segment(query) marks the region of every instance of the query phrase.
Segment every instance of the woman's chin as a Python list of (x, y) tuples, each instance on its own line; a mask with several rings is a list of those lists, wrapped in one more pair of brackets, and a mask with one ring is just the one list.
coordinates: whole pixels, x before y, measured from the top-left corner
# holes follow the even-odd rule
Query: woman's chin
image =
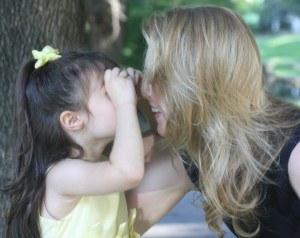
[(163, 126), (158, 125), (157, 128), (157, 133), (161, 136), (165, 136), (166, 134), (166, 128)]

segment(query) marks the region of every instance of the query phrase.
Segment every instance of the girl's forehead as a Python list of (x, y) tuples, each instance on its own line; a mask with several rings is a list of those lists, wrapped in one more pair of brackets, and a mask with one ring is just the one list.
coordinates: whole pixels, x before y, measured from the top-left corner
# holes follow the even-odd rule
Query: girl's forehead
[(104, 72), (94, 71), (93, 71), (89, 73), (88, 77), (90, 77), (91, 81), (100, 82), (104, 82)]
[(100, 87), (104, 86), (104, 73), (100, 74), (102, 73), (96, 72), (91, 72), (88, 76), (89, 83), (90, 85), (90, 89), (92, 90), (98, 87)]

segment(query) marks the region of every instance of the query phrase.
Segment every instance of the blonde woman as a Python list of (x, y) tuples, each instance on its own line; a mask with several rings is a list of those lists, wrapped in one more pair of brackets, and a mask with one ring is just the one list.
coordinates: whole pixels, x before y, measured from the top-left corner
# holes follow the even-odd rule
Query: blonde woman
[[(225, 236), (219, 225), (223, 220), (237, 237), (300, 237), (300, 143), (299, 110), (290, 105), (272, 98), (264, 89), (262, 65), (257, 45), (250, 30), (240, 16), (226, 8), (207, 6), (191, 8), (177, 8), (160, 15), (155, 14), (144, 23), (143, 30), (148, 46), (145, 62), (143, 90), (151, 105), (157, 122), (157, 132), (166, 139), (172, 153), (166, 152), (152, 155), (153, 159), (146, 169), (145, 179), (139, 188), (128, 193), (128, 199), (132, 207), (137, 207), (139, 211), (137, 230), (142, 233), (169, 211), (189, 189), (201, 190), (206, 219), (209, 227), (221, 237)], [(171, 157), (177, 158), (171, 162)]]

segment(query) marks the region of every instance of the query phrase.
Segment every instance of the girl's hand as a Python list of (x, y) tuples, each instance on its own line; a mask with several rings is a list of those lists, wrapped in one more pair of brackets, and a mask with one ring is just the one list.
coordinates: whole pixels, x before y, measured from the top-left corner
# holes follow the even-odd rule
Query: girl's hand
[(115, 107), (118, 108), (122, 106), (127, 104), (131, 104), (136, 105), (136, 100), (137, 102), (134, 84), (134, 79), (130, 76), (126, 70), (122, 70), (116, 67), (115, 68), (106, 70), (104, 76), (105, 86), (106, 90), (112, 101)]
[(131, 67), (128, 67), (126, 70), (129, 75), (133, 80), (135, 85), (137, 85), (141, 83), (143, 76), (142, 72)]
[(127, 72), (133, 80), (136, 88), (136, 91), (138, 98), (143, 98), (141, 90), (141, 87), (143, 76), (142, 72), (133, 68), (130, 67), (126, 69)]

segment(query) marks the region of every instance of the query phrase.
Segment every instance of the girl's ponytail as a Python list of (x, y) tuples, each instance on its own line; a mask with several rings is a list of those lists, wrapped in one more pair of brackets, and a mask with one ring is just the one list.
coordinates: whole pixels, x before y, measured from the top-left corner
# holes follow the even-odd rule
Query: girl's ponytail
[[(31, 127), (29, 117), (28, 103), (28, 99), (26, 95), (26, 87), (30, 78), (31, 73), (35, 70), (34, 67), (35, 60), (31, 60), (24, 64), (24, 65), (17, 75), (15, 93), (16, 109), (15, 113), (16, 119), (16, 131), (18, 131), (17, 140), (21, 142), (22, 140), (22, 145), (27, 147), (31, 143), (32, 139)], [(22, 151), (17, 151), (18, 153)]]
[[(15, 171), (14, 176), (10, 182), (4, 187), (4, 191), (10, 196), (10, 206), (6, 217), (7, 227), (6, 237), (39, 237), (37, 223), (36, 224), (37, 219), (29, 219), (28, 202), (31, 203), (28, 197), (28, 186), (33, 177), (28, 175), (35, 172), (32, 171), (33, 143), (32, 127), (30, 123), (30, 117), (28, 107), (28, 99), (26, 95), (26, 88), (32, 73), (35, 69), (34, 68), (35, 60), (30, 60), (23, 65), (16, 78), (15, 97), (15, 118), (14, 129), (15, 143), (13, 153), (15, 164)], [(24, 230), (21, 226), (25, 227), (24, 224), (31, 224), (27, 226), (32, 228), (28, 230)]]

